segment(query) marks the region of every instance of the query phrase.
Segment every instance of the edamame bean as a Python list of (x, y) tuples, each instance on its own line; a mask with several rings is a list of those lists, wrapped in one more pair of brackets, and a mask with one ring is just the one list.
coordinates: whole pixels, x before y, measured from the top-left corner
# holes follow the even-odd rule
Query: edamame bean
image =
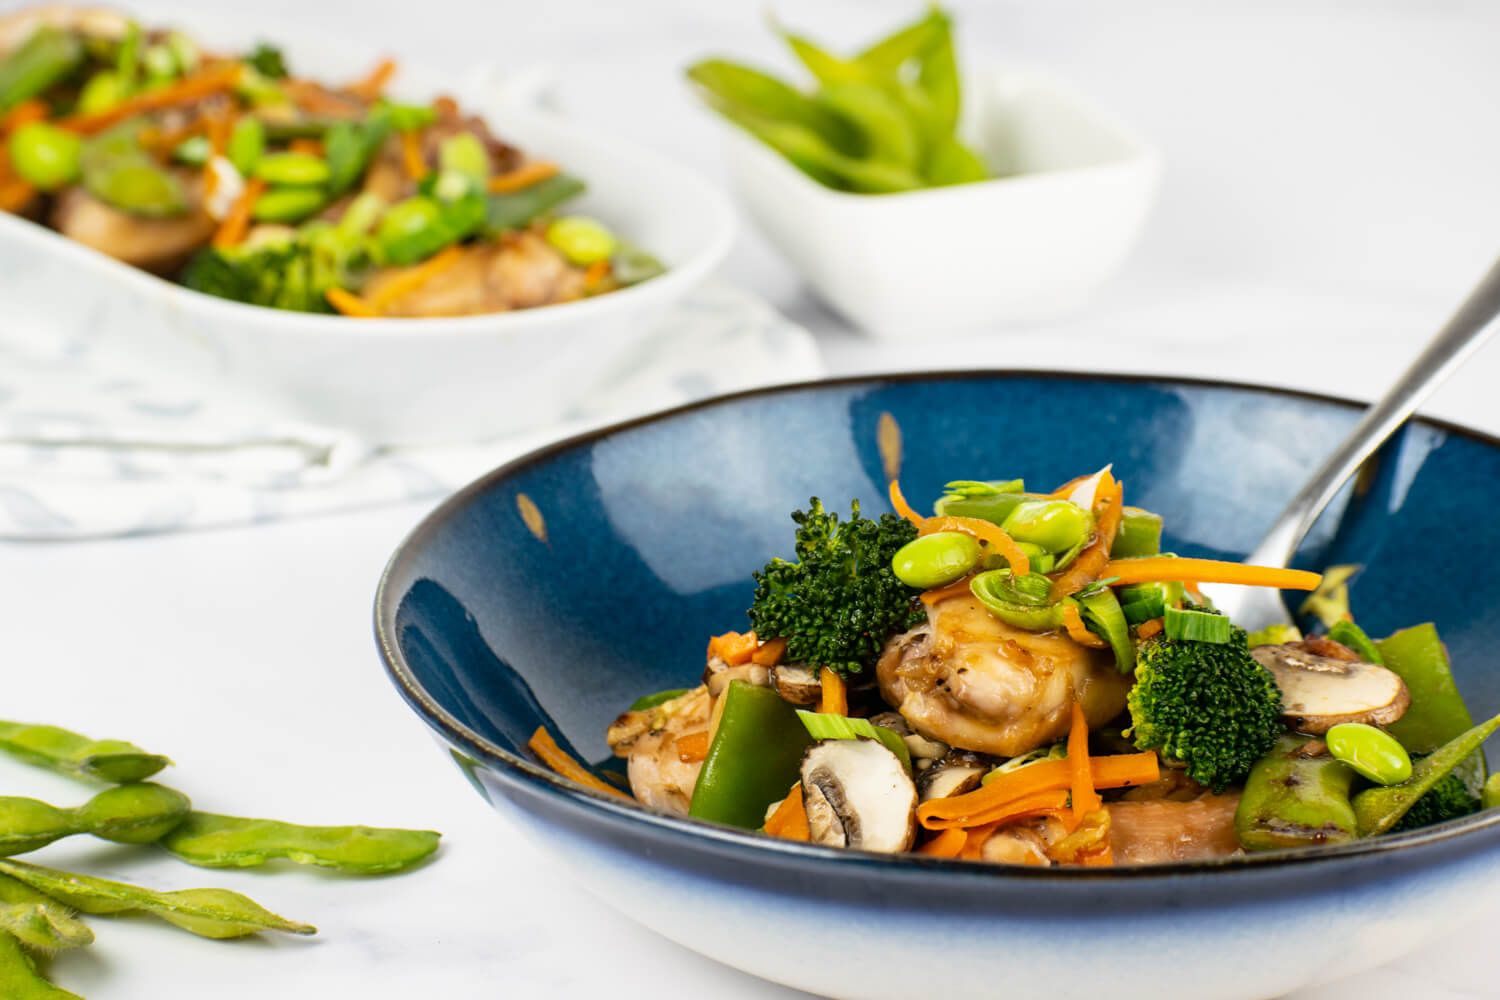
[(126, 884), (10, 860), (0, 860), (0, 873), (48, 895), (59, 902), (87, 914), (108, 915), (139, 912), (153, 915), (198, 936), (214, 939), (227, 939), (248, 936), (264, 929), (307, 935), (316, 933), (316, 928), (278, 916), (241, 894), (228, 890), (211, 888), (161, 892)]
[(18, 940), (8, 933), (0, 932), (0, 995), (9, 1000), (82, 1000), (78, 995), (57, 987), (41, 976), (30, 956), (26, 954)]
[(429, 831), (372, 828), (363, 826), (311, 827), (275, 821), (193, 812), (160, 842), (164, 848), (186, 863), (211, 868), (260, 866), (271, 860), (282, 859), (359, 874), (375, 874), (399, 871), (420, 862), (438, 850), (440, 834)]
[(10, 159), (17, 173), (26, 181), (41, 190), (52, 191), (62, 187), (76, 179), (80, 171), (82, 141), (77, 134), (43, 122), (31, 122), (19, 127), (11, 134), (8, 145)]
[(1050, 552), (1058, 553), (1067, 551), (1086, 539), (1093, 529), (1093, 519), (1090, 513), (1078, 505), (1066, 500), (1026, 500), (1014, 507), (1000, 525), (1016, 541), (1035, 544)]
[(896, 552), (892, 560), (892, 570), (899, 580), (909, 586), (925, 590), (955, 582), (977, 566), (983, 554), (977, 539), (965, 532), (937, 532), (913, 539)]
[(0, 721), (0, 749), (26, 762), (66, 774), (92, 778), (118, 784), (146, 780), (172, 762), (167, 757), (149, 753), (134, 744), (119, 740), (95, 740), (55, 726)]
[(239, 117), (234, 126), (225, 148), (226, 157), (241, 175), (249, 175), (254, 171), (264, 152), (266, 141), (265, 128), (260, 119), (250, 115)]
[(10, 934), (28, 948), (50, 952), (91, 944), (95, 937), (89, 928), (60, 905), (45, 898), (29, 903), (0, 903), (0, 933)]
[(1500, 730), (1500, 714), (1461, 733), (1412, 765), (1411, 777), (1401, 783), (1391, 786), (1368, 788), (1356, 795), (1353, 802), (1361, 836), (1375, 836), (1389, 831), (1400, 821), (1418, 800), (1481, 748), (1485, 741)]
[(127, 89), (120, 75), (112, 71), (105, 70), (94, 74), (85, 84), (81, 92), (76, 107), (77, 113), (87, 115), (96, 114), (107, 110), (117, 105), (125, 98)]
[(547, 228), (546, 239), (573, 264), (584, 266), (607, 259), (613, 254), (616, 246), (616, 239), (609, 230), (595, 220), (581, 216), (568, 216), (554, 220)]
[(326, 202), (326, 194), (322, 189), (314, 187), (277, 187), (269, 190), (256, 199), (252, 214), (256, 221), (267, 222), (288, 223), (301, 221), (321, 209)]
[(66, 836), (88, 833), (118, 843), (140, 844), (155, 842), (180, 823), (190, 811), (190, 801), (182, 794), (160, 785), (141, 783), (117, 786), (100, 793), (88, 802), (74, 809), (62, 809), (34, 799), (19, 797), (0, 797), (0, 855), (16, 855), (36, 850)]
[(271, 184), (294, 186), (305, 186), (318, 185), (328, 181), (331, 175), (328, 163), (320, 157), (308, 153), (290, 152), (278, 152), (263, 155), (254, 163), (253, 172), (255, 176)]
[(1393, 737), (1376, 727), (1361, 723), (1345, 723), (1331, 727), (1326, 734), (1325, 741), (1332, 756), (1343, 761), (1360, 774), (1377, 784), (1389, 786), (1405, 781), (1412, 775), (1412, 762), (1405, 748)]
[(128, 213), (151, 217), (166, 217), (184, 214), (189, 209), (189, 203), (184, 185), (177, 176), (159, 166), (141, 147), (133, 127), (128, 124), (100, 135), (84, 144), (81, 159), (81, 176), (84, 187), (97, 198)]
[(465, 132), (444, 140), (439, 147), (439, 161), (441, 170), (455, 172), (483, 184), (489, 175), (489, 155), (480, 141), (473, 133)]

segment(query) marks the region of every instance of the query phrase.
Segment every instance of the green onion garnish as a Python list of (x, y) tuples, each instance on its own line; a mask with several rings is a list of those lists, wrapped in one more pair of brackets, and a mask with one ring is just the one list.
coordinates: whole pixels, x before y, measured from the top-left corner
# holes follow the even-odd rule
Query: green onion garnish
[(1108, 641), (1115, 656), (1117, 668), (1122, 674), (1131, 672), (1135, 666), (1136, 660), (1135, 645), (1129, 633), (1129, 626), (1120, 604), (1114, 592), (1106, 587), (1075, 598), (1081, 608), (1081, 616), (1089, 629)]
[(669, 689), (640, 697), (630, 705), (629, 711), (641, 711), (656, 707), (683, 695), (690, 689)]
[(982, 481), (960, 480), (947, 483), (944, 488), (947, 493), (962, 497), (991, 496), (1001, 494), (1019, 494), (1024, 492), (1024, 480), (1017, 479), (1008, 481)]
[(817, 713), (799, 709), (797, 713), (811, 737), (816, 740), (867, 738), (877, 740), (898, 757), (909, 772), (913, 769), (910, 752), (901, 736), (891, 729), (874, 725), (866, 719), (849, 717), (826, 713)]
[(1232, 625), (1226, 616), (1207, 611), (1169, 607), (1165, 611), (1165, 633), (1169, 639), (1194, 641), (1221, 644), (1229, 642), (1232, 632)]
[(1365, 632), (1351, 620), (1346, 619), (1335, 622), (1328, 632), (1328, 638), (1347, 647), (1359, 655), (1361, 659), (1369, 663), (1383, 666), (1384, 662), (1382, 654)]

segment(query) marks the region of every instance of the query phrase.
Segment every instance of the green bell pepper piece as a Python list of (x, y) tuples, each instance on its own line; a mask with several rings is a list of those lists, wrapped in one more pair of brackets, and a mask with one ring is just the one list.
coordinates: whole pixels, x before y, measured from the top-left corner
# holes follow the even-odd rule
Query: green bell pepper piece
[(763, 826), (767, 807), (785, 797), (792, 785), (800, 780), (801, 759), (813, 741), (792, 707), (772, 689), (733, 680), (724, 694), (725, 702), (719, 725), (696, 782), (689, 813), (693, 817), (753, 830)]
[(71, 74), (82, 62), (85, 56), (84, 48), (78, 36), (52, 26), (42, 26), (36, 30), (19, 46), (0, 60), (0, 111), (8, 110), (21, 102), (41, 94)]

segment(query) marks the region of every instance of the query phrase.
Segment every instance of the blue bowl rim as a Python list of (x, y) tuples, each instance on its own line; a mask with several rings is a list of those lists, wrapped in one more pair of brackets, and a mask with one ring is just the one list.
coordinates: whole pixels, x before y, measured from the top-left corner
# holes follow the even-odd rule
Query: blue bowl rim
[[(787, 855), (822, 864), (842, 864), (929, 871), (942, 878), (1113, 881), (1194, 876), (1197, 880), (1268, 869), (1447, 844), (1467, 834), (1500, 829), (1500, 809), (1485, 810), (1468, 817), (1400, 834), (1369, 838), (1345, 844), (1277, 850), (1207, 861), (1107, 867), (1038, 867), (980, 863), (912, 854), (887, 854), (797, 842), (668, 813), (585, 788), (484, 738), (449, 714), (423, 689), (395, 643), (396, 598), (391, 583), (428, 538), (475, 497), (522, 471), (557, 454), (624, 431), (746, 399), (777, 396), (812, 390), (881, 384), (1017, 378), (1138, 384), (1157, 383), (1248, 391), (1363, 410), (1367, 403), (1331, 394), (1223, 379), (1138, 373), (1112, 374), (1040, 369), (963, 369), (852, 375), (762, 386), (706, 398), (581, 432), (540, 447), (504, 463), (455, 492), (426, 515), (399, 544), (380, 576), (374, 600), (374, 636), (386, 673), (409, 706), (452, 745), (489, 764), (499, 778), (563, 800), (567, 804), (607, 819), (642, 825), (676, 837), (701, 838), (723, 845)], [(1412, 421), (1500, 449), (1500, 436), (1437, 418), (1422, 416)]]

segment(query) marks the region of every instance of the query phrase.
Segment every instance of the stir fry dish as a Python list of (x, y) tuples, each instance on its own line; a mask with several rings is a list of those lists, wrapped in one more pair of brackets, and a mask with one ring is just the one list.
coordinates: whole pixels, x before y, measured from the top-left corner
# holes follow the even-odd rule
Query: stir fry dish
[(43, 6), (0, 19), (0, 209), (32, 219), (112, 257), (221, 298), (279, 309), (360, 317), (436, 317), (494, 313), (572, 301), (647, 280), (663, 271), (661, 264), (590, 217), (558, 214), (585, 186), (553, 162), (528, 157), (447, 96), (422, 104), (400, 104), (384, 94), (398, 67), (386, 59), (360, 80), (329, 84), (295, 75), (278, 49), (263, 44), (246, 53), (211, 53), (177, 30), (147, 29), (111, 10)]
[[(866, 519), (855, 502), (847, 521), (815, 500), (796, 514), (795, 562), (775, 558), (756, 574), (749, 630), (712, 637), (700, 686), (643, 696), (608, 728), (608, 744), (624, 760), (632, 797), (648, 807), (816, 844), (1019, 865), (1098, 865), (1201, 861), (1272, 849), (1339, 844), (1446, 821), (1500, 804), (1500, 777), (1488, 778), (1482, 743), (1500, 728), (1500, 715), (1476, 725), (1454, 683), (1445, 648), (1429, 623), (1372, 641), (1348, 614), (1348, 567), (1322, 575), (1161, 553), (1162, 518), (1125, 503), (1124, 484), (1107, 468), (1046, 493), (1027, 492), (1023, 482), (954, 481), (927, 517), (912, 509), (892, 481), (893, 513)], [(1313, 591), (1304, 609), (1324, 622), (1326, 633), (1305, 636), (1289, 625), (1250, 634), (1216, 611), (1198, 586), (1204, 582)], [(625, 794), (570, 757), (541, 728), (531, 748), (556, 770), (603, 792)]]
[(980, 155), (957, 136), (962, 90), (949, 15), (934, 5), (924, 17), (848, 57), (832, 53), (803, 36), (778, 27), (779, 34), (816, 83), (808, 92), (755, 68), (720, 58), (705, 59), (689, 67), (688, 76), (708, 105), (820, 183), (833, 189), (866, 194), (892, 193), (985, 180), (993, 174)]

